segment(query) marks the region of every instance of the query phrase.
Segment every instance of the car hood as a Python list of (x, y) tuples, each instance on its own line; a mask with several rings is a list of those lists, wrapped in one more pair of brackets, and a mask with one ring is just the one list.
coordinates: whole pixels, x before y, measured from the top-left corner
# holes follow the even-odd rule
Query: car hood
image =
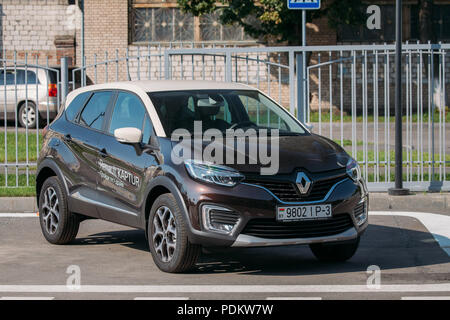
[[(261, 144), (262, 150), (269, 150), (263, 153), (268, 155), (270, 160), (269, 163), (261, 161), (261, 157), (257, 154), (255, 159), (254, 154), (250, 153), (251, 148), (248, 139), (241, 139), (242, 144), (246, 148), (234, 146), (235, 152), (234, 151), (233, 163), (226, 162), (226, 156), (227, 152), (233, 152), (233, 149), (223, 144), (217, 144), (217, 149), (221, 148), (223, 153), (223, 159), (214, 162), (231, 167), (241, 172), (248, 173), (260, 173), (262, 167), (276, 166), (276, 161), (278, 161), (278, 168), (277, 173), (282, 174), (287, 173), (291, 173), (295, 170), (302, 169), (314, 173), (340, 169), (344, 167), (350, 158), (342, 148), (331, 140), (315, 134), (309, 134), (298, 136), (281, 136), (276, 138), (272, 137), (268, 137), (269, 144)], [(200, 154), (205, 154), (210, 143), (193, 139), (191, 143), (191, 152), (192, 158), (196, 150)], [(188, 148), (189, 143), (185, 141), (180, 142), (172, 141), (172, 148), (177, 144), (181, 144), (184, 148)], [(245, 159), (244, 164), (237, 164), (238, 157)], [(275, 141), (274, 139), (278, 139), (278, 147)]]

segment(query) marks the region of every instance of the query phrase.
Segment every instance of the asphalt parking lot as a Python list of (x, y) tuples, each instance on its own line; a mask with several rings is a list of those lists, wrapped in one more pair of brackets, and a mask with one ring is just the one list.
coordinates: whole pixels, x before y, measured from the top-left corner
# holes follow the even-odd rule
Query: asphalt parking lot
[[(230, 249), (204, 253), (195, 271), (185, 274), (167, 274), (158, 270), (151, 258), (143, 232), (103, 221), (89, 220), (82, 223), (76, 241), (71, 245), (57, 246), (47, 243), (41, 234), (37, 216), (20, 217), (16, 214), (0, 216), (0, 299), (14, 299), (18, 297), (28, 299), (158, 299), (162, 298), (181, 299), (280, 299), (288, 298), (305, 299), (412, 299), (419, 297), (427, 299), (450, 299), (450, 240), (446, 230), (450, 230), (450, 215), (427, 214), (423, 216), (406, 213), (386, 212), (381, 215), (371, 211), (370, 225), (362, 239), (359, 250), (349, 262), (329, 264), (317, 261), (307, 246), (278, 247), (245, 249)], [(67, 283), (72, 284), (74, 273), (80, 276), (80, 287), (66, 287)], [(367, 270), (370, 265), (373, 270), (379, 267), (380, 272)]]

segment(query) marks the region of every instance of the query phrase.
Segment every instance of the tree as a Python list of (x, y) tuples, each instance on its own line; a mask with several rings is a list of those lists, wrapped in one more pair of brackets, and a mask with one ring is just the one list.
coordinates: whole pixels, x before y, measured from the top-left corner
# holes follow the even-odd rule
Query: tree
[[(301, 42), (302, 24), (300, 11), (287, 9), (287, 0), (258, 0), (260, 1), (249, 0), (177, 0), (178, 4), (184, 12), (190, 12), (195, 16), (199, 16), (219, 10), (220, 14), (220, 19), (223, 24), (230, 24), (237, 23), (243, 27), (246, 33), (255, 38), (261, 38), (268, 42), (287, 42), (288, 45), (299, 45)], [(362, 0), (322, 0), (322, 10), (309, 11), (307, 14), (308, 21), (322, 16), (326, 16), (330, 27), (335, 28), (342, 24), (355, 25), (362, 25), (365, 21), (365, 15), (362, 9)]]

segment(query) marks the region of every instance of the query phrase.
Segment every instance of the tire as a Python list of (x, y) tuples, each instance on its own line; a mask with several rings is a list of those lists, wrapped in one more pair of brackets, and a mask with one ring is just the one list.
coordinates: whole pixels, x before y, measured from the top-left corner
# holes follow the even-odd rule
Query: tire
[(43, 184), (39, 198), (39, 217), (42, 233), (47, 241), (53, 244), (66, 244), (74, 240), (78, 232), (80, 222), (79, 217), (68, 211), (67, 200), (67, 196), (61, 183), (57, 177), (54, 176), (47, 179)]
[(187, 225), (182, 212), (172, 194), (167, 193), (159, 196), (153, 204), (149, 215), (148, 224), (148, 241), (153, 260), (160, 270), (169, 273), (179, 273), (188, 271), (192, 269), (197, 261), (201, 252), (201, 246), (192, 244), (189, 241), (187, 233)]
[(29, 103), (23, 102), (21, 105), (19, 109), (18, 118), (19, 122), (22, 127), (26, 128), (27, 116), (26, 109), (27, 111), (27, 104), (28, 106), (28, 128), (36, 128), (37, 120), (39, 116), (38, 112), (37, 112), (35, 103), (30, 101), (27, 102)]
[(349, 242), (328, 244), (324, 243), (315, 244), (311, 244), (310, 248), (317, 259), (321, 261), (334, 262), (342, 262), (347, 260), (351, 258), (356, 252), (359, 246), (360, 238), (358, 237), (353, 241)]

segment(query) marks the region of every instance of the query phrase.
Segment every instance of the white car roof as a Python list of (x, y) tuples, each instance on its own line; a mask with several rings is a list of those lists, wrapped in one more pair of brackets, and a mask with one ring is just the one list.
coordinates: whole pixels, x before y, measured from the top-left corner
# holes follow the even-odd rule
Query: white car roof
[(139, 89), (148, 92), (175, 91), (178, 90), (207, 90), (211, 89), (234, 90), (255, 90), (255, 89), (244, 84), (229, 82), (210, 81), (202, 80), (140, 80), (138, 81), (130, 81), (114, 82), (87, 86), (73, 91), (76, 94), (87, 91), (110, 89), (120, 89), (132, 91)]

